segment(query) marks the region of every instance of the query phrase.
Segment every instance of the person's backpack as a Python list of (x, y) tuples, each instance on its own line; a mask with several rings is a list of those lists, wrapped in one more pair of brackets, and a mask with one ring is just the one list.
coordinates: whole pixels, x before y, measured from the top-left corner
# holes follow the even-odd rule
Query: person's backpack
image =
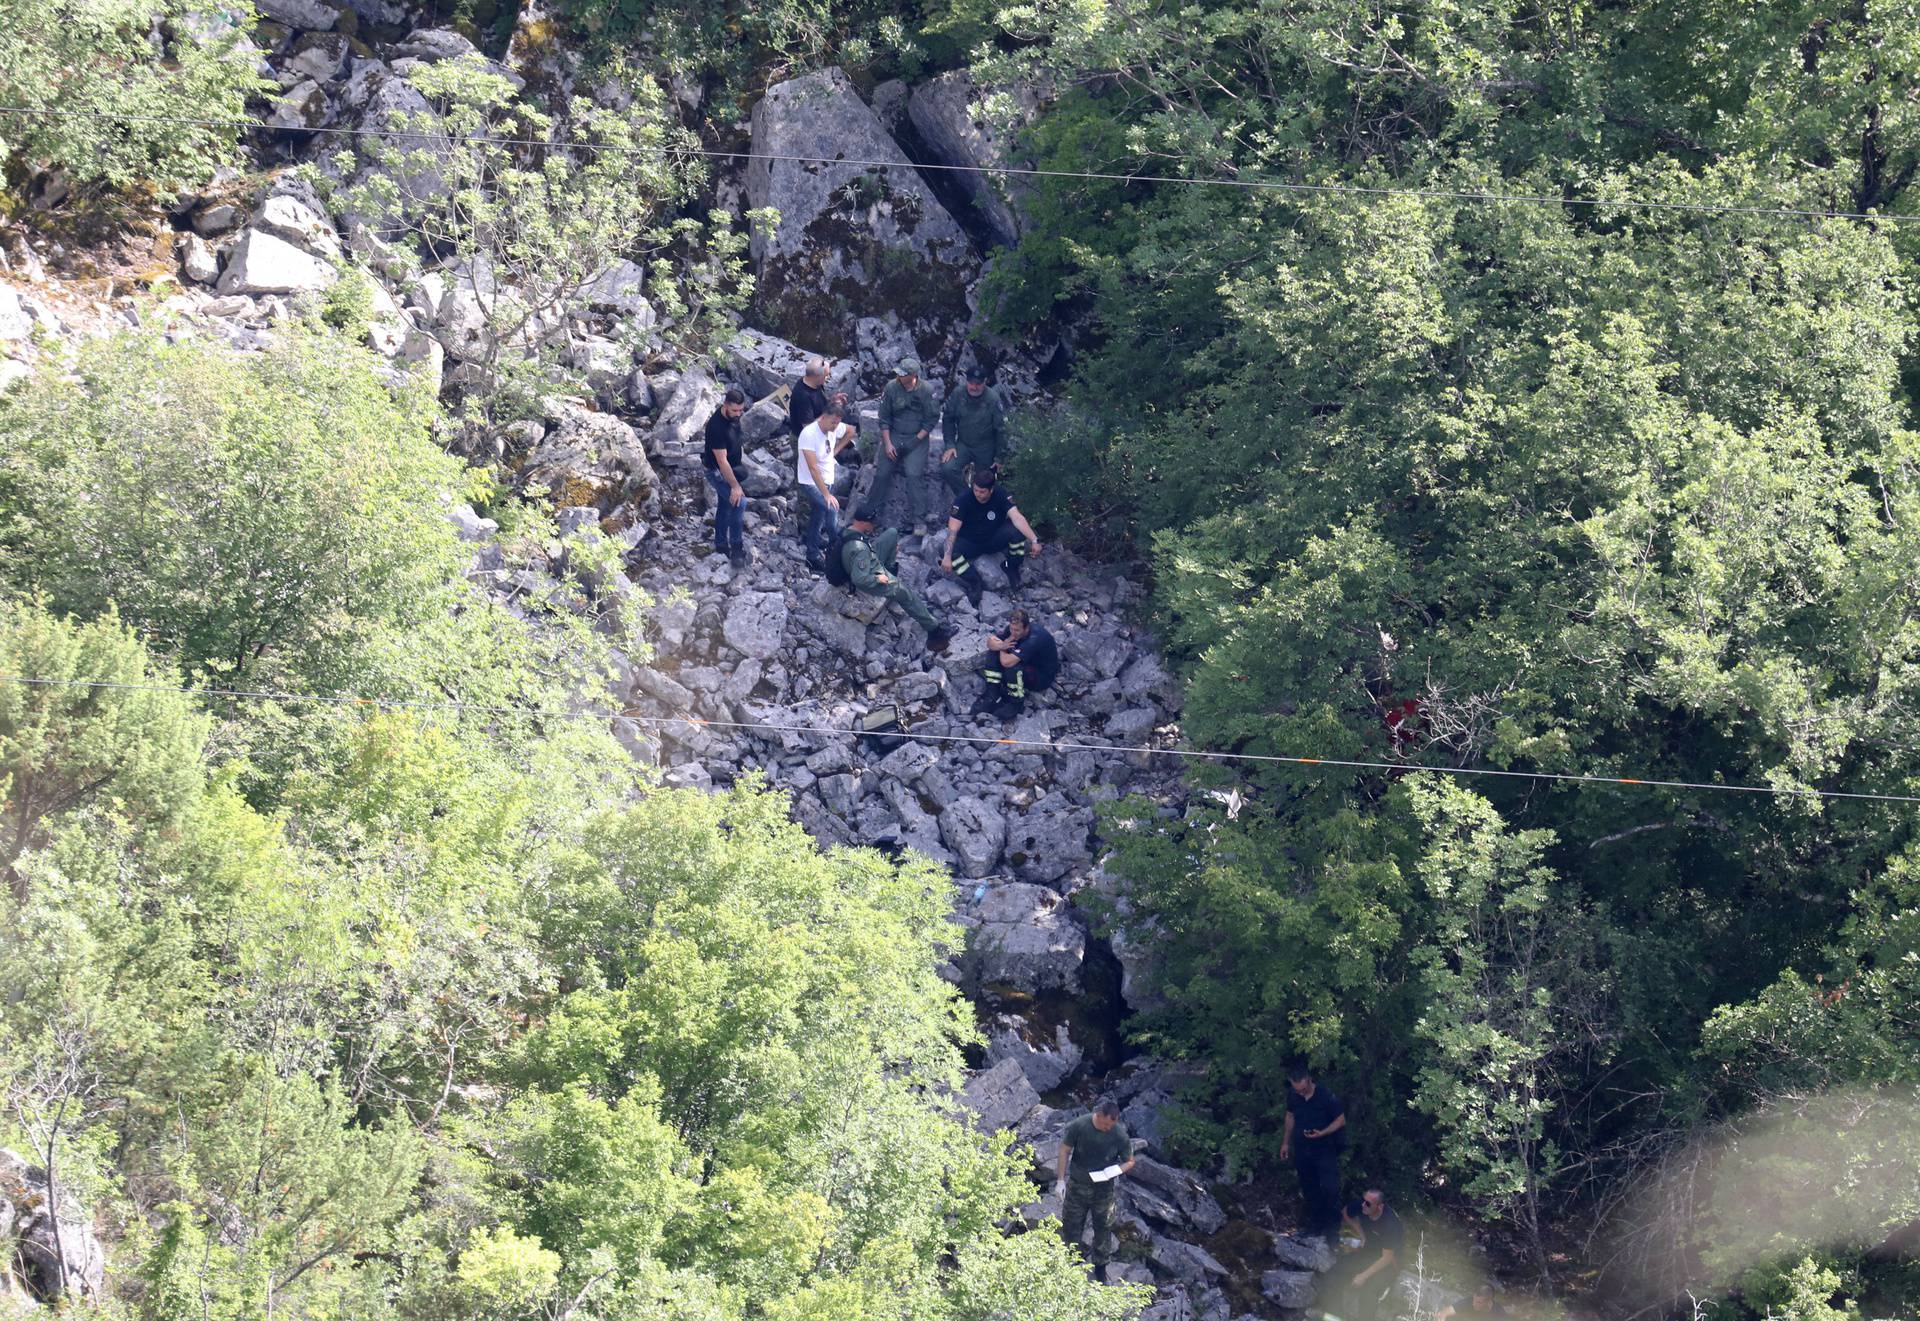
[(902, 712), (897, 704), (885, 703), (874, 707), (856, 719), (854, 727), (857, 745), (870, 756), (882, 757), (909, 741), (900, 735), (906, 728)]
[(825, 577), (830, 584), (850, 589), (854, 586), (844, 562), (842, 552), (849, 538), (855, 538), (861, 535), (849, 529), (841, 529), (829, 545), (825, 561)]

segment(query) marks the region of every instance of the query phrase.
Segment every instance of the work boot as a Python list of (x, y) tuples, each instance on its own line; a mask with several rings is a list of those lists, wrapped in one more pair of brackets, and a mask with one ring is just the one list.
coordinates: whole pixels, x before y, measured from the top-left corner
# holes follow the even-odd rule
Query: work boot
[(730, 552), (729, 559), (732, 567), (736, 570), (743, 570), (751, 565), (752, 559), (749, 552), (742, 547), (736, 547)]
[(1024, 712), (1024, 698), (1008, 696), (1000, 700), (992, 710), (992, 718), (1004, 723), (1014, 721)]
[(1002, 697), (995, 685), (987, 685), (982, 693), (974, 702), (969, 712), (971, 718), (987, 714), (1000, 704)]
[(1006, 558), (1004, 571), (1009, 592), (1017, 591), (1020, 587), (1024, 566), (1024, 557), (1010, 557)]
[(938, 626), (927, 635), (926, 647), (929, 652), (935, 654), (940, 654), (945, 651), (955, 635), (954, 630), (944, 626)]
[(980, 608), (984, 592), (980, 581), (976, 575), (971, 573), (961, 579), (963, 589), (970, 604), (976, 611)]

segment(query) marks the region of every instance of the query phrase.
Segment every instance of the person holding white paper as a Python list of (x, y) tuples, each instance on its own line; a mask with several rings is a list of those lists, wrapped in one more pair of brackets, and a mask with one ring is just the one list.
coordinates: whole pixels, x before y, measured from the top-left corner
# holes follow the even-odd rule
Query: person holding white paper
[(1117, 1180), (1135, 1165), (1131, 1135), (1119, 1119), (1119, 1108), (1110, 1098), (1101, 1098), (1089, 1114), (1071, 1122), (1063, 1133), (1057, 1160), (1056, 1176), (1063, 1189), (1061, 1229), (1065, 1242), (1079, 1249), (1087, 1222), (1091, 1219), (1095, 1235), (1089, 1259), (1102, 1269), (1116, 1244), (1112, 1228)]

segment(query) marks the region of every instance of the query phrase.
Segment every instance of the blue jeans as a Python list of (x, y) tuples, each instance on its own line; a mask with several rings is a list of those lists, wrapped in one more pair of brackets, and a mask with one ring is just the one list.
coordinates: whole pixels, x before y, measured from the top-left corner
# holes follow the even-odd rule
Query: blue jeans
[(812, 487), (803, 485), (799, 488), (808, 502), (809, 510), (807, 523), (803, 536), (803, 544), (809, 559), (824, 558), (826, 544), (838, 533), (837, 513), (826, 503), (825, 496)]
[(716, 503), (714, 517), (713, 543), (716, 550), (724, 552), (744, 549), (744, 523), (745, 501), (738, 505), (732, 503), (732, 488), (722, 473), (716, 468), (705, 470), (706, 479), (715, 496)]

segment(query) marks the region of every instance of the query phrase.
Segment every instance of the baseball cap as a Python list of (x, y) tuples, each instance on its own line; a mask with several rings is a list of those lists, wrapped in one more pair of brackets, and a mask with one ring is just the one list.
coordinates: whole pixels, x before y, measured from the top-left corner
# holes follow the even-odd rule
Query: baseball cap
[(988, 379), (989, 373), (983, 365), (975, 363), (966, 370), (966, 379), (972, 383), (985, 383)]
[(911, 357), (904, 357), (898, 362), (896, 370), (898, 375), (919, 375), (921, 370), (921, 364), (917, 358)]

